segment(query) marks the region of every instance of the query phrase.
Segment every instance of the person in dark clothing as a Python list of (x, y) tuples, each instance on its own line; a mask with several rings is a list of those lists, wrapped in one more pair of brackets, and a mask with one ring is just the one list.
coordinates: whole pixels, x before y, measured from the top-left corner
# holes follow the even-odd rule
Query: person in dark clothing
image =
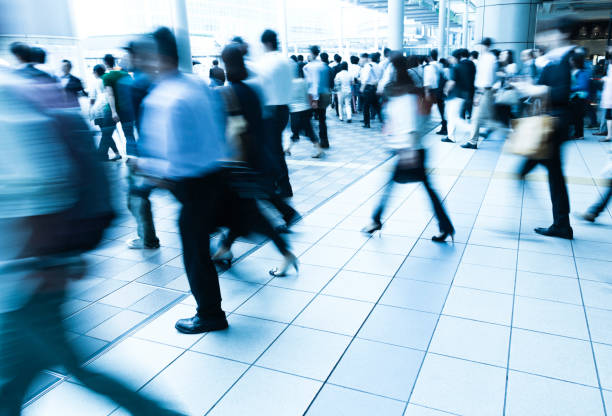
[(224, 85), (226, 78), (225, 73), (223, 69), (219, 67), (219, 62), (216, 58), (212, 61), (213, 67), (209, 71), (209, 77), (211, 82), (211, 86), (220, 86)]
[(26, 44), (19, 42), (15, 42), (10, 45), (10, 51), (20, 63), (21, 67), (16, 70), (22, 76), (29, 79), (34, 79), (40, 82), (56, 82), (55, 78), (46, 72), (35, 67), (35, 64), (40, 63), (40, 53), (37, 53), (36, 49), (40, 50), (44, 54), (45, 54), (43, 50), (39, 48), (31, 48)]
[[(269, 154), (262, 145), (265, 141), (265, 132), (262, 114), (262, 107), (254, 88), (243, 81), (248, 77), (242, 54), (236, 45), (228, 45), (223, 49), (222, 58), (226, 67), (229, 86), (221, 88), (219, 91), (225, 102), (227, 117), (234, 119), (239, 119), (243, 128), (238, 132), (227, 131), (234, 160), (244, 163), (253, 170), (260, 172), (268, 163)], [(229, 232), (222, 242), (218, 251), (212, 256), (213, 260), (232, 261), (231, 247), (238, 236), (247, 234), (252, 231), (259, 232), (270, 238), (284, 258), (284, 265), (269, 272), (275, 276), (285, 276), (292, 266), (297, 270), (297, 259), (289, 250), (287, 243), (274, 228), (269, 221), (261, 212), (254, 197), (241, 195), (230, 189), (226, 192), (223, 205), (226, 209), (223, 219), (229, 227)], [(228, 125), (237, 124), (228, 121)]]
[(456, 62), (451, 71), (451, 79), (446, 82), (445, 89), (445, 94), (447, 98), (446, 110), (448, 114), (448, 136), (440, 140), (443, 142), (457, 142), (457, 130), (469, 131), (469, 127), (461, 116), (461, 111), (464, 107), (465, 103), (473, 93), (476, 69), (474, 64), (468, 58), (469, 54), (466, 48), (453, 51), (452, 56)]
[(436, 70), (437, 74), (436, 86), (432, 89), (431, 93), (438, 109), (441, 119), (441, 127), (437, 134), (441, 135), (445, 135), (448, 133), (447, 126), (447, 120), (445, 116), (445, 106), (444, 85), (446, 81), (444, 75), (443, 67), (438, 60), (438, 53), (437, 49), (432, 49), (428, 59), (430, 65)]
[(64, 59), (62, 62), (62, 72), (63, 74), (60, 79), (64, 87), (67, 102), (69, 106), (74, 107), (80, 107), (78, 99), (79, 95), (86, 96), (88, 95), (83, 86), (81, 80), (70, 73), (72, 69), (72, 63), (68, 60)]
[[(573, 231), (569, 220), (570, 206), (569, 199), (562, 169), (561, 150), (562, 145), (568, 138), (569, 103), (571, 83), (571, 70), (570, 59), (572, 55), (573, 47), (569, 43), (569, 36), (576, 25), (574, 19), (568, 16), (564, 16), (542, 22), (542, 26), (535, 42), (552, 47), (550, 51), (546, 56), (549, 62), (543, 69), (537, 84), (543, 87), (533, 90), (532, 96), (547, 96), (548, 103), (546, 112), (555, 118), (551, 141), (550, 155), (548, 159), (542, 160), (526, 159), (518, 174), (522, 179), (539, 163), (543, 164), (548, 170), (548, 178), (553, 214), (553, 224), (546, 228), (535, 228), (535, 232), (542, 235), (573, 239)], [(515, 84), (520, 89), (522, 84)], [(522, 86), (528, 91), (528, 87)]]
[[(335, 54), (334, 59), (335, 65), (332, 70), (332, 81), (330, 85), (331, 85), (332, 89), (334, 85), (333, 81), (340, 70), (340, 63), (342, 62), (342, 58), (339, 54)], [(335, 108), (336, 116), (339, 117), (339, 108), (342, 104), (338, 104), (338, 92), (334, 90), (332, 98), (332, 107)]]
[(575, 51), (570, 58), (570, 62), (572, 70), (572, 77), (570, 103), (570, 113), (572, 117), (571, 124), (575, 127), (572, 138), (576, 140), (584, 139), (584, 119), (588, 103), (587, 98), (589, 95), (589, 86), (592, 73), (585, 65), (585, 54)]

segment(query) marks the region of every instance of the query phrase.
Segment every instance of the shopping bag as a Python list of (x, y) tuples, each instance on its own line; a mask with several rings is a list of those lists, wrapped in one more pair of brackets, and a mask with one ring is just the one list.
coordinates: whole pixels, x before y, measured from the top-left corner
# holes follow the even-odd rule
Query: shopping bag
[(553, 130), (557, 118), (547, 115), (537, 115), (513, 120), (513, 130), (509, 136), (504, 147), (506, 152), (526, 157), (532, 159), (541, 160), (548, 159), (551, 153)]
[(392, 180), (400, 184), (424, 180), (425, 176), (424, 162), (423, 160), (422, 153), (417, 150), (411, 149), (399, 151), (398, 160)]

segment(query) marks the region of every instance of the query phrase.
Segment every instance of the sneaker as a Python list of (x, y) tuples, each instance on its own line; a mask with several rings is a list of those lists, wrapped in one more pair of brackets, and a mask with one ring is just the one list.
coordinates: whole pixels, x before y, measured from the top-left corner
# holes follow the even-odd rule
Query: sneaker
[(352, 123), (352, 119), (348, 119), (347, 122), (348, 123)]
[(139, 238), (135, 238), (135, 239), (130, 240), (126, 243), (129, 249), (157, 249), (160, 247), (159, 243), (149, 244), (145, 244), (143, 240)]
[(441, 142), (450, 143), (455, 143), (455, 142), (447, 137), (445, 137), (441, 139)]
[(467, 142), (461, 145), (461, 147), (465, 149), (477, 149), (477, 145), (473, 144), (469, 142)]

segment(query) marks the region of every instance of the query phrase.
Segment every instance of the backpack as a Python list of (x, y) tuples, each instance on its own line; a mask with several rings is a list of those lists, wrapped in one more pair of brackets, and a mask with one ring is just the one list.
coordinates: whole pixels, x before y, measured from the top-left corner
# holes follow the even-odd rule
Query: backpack
[(111, 195), (109, 181), (104, 168), (97, 155), (91, 131), (83, 118), (76, 111), (64, 109), (45, 109), (44, 111), (52, 120), (53, 135), (67, 151), (71, 184), (76, 196), (74, 204), (70, 207), (57, 213), (34, 216), (24, 219), (33, 232), (20, 257), (35, 257), (66, 254), (82, 254), (95, 248), (101, 241), (105, 230), (109, 227), (115, 214), (111, 204)]

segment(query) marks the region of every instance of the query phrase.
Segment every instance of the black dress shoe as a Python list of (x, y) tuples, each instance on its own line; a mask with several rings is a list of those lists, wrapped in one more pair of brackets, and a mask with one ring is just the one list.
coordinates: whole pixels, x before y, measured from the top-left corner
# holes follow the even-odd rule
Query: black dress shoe
[(573, 230), (571, 226), (563, 227), (558, 227), (553, 225), (547, 228), (535, 228), (534, 231), (540, 235), (556, 237), (572, 240), (573, 238)]
[(470, 143), (471, 142), (467, 142), (463, 144), (462, 143), (461, 147), (467, 149), (477, 149), (477, 145)]
[(441, 142), (450, 143), (455, 143), (455, 142), (447, 137), (445, 137), (441, 139)]
[(228, 328), (228, 323), (225, 315), (217, 317), (201, 317), (197, 315), (191, 318), (180, 319), (176, 322), (175, 327), (179, 332), (187, 334), (195, 334), (223, 330)]

